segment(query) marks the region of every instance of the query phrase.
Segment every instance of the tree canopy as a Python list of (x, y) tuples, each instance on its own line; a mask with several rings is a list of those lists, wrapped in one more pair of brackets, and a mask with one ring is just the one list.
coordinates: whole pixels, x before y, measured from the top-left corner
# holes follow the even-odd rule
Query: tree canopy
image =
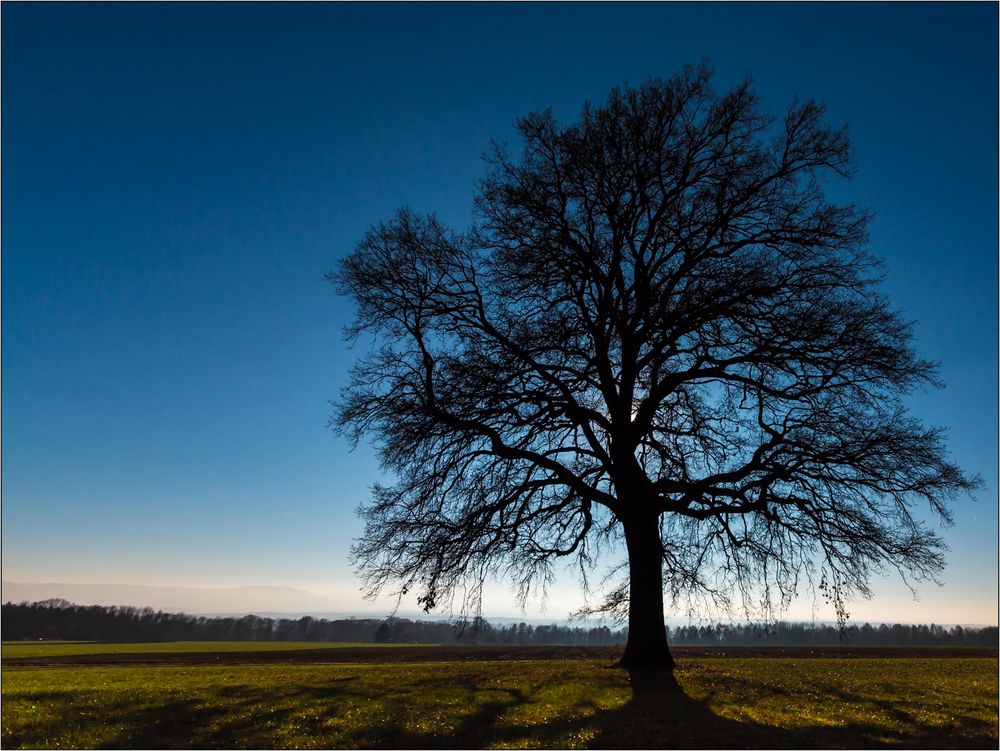
[(938, 385), (934, 366), (913, 351), (911, 325), (879, 292), (880, 265), (866, 250), (868, 211), (827, 199), (824, 186), (853, 172), (847, 129), (830, 127), (816, 102), (794, 102), (781, 117), (767, 114), (748, 82), (720, 95), (710, 87), (711, 71), (701, 66), (633, 88), (615, 88), (600, 106), (585, 105), (577, 122), (560, 126), (549, 112), (527, 115), (516, 124), (524, 146), (518, 156), (496, 146), (475, 198), (476, 221), (462, 232), (405, 209), (373, 228), (329, 277), (357, 306), (348, 337), (372, 336), (373, 350), (358, 361), (337, 408), (336, 425), (355, 440), (370, 436), (396, 484), (378, 485), (362, 512), (367, 525), (352, 554), (372, 593), (393, 582), (429, 610), (460, 597), (463, 607), (477, 607), (484, 582), (494, 575), (513, 582), (522, 600), (550, 580), (556, 559), (574, 559), (586, 577), (602, 552), (626, 551), (620, 579), (597, 609), (628, 610), (630, 636), (625, 663), (670, 663), (663, 627), (664, 590), (673, 607), (718, 606), (771, 614), (807, 587), (816, 587), (843, 619), (848, 598), (868, 595), (871, 574), (894, 568), (909, 581), (932, 578), (943, 567), (943, 543), (926, 519), (950, 521), (947, 500), (977, 483), (947, 459), (941, 432), (907, 415), (901, 400), (914, 389)]

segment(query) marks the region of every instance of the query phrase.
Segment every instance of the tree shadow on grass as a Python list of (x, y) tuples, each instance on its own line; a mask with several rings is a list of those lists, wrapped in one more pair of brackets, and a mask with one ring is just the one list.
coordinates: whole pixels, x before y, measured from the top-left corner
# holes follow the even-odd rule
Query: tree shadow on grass
[[(421, 724), (436, 726), (422, 731), (415, 731), (413, 704), (420, 704), (421, 698), (410, 695), (423, 693), (419, 691), (408, 692), (404, 691), (382, 699), (389, 709), (379, 720), (349, 732), (340, 745), (356, 748), (409, 749), (444, 748), (485, 748), (506, 740), (513, 740), (524, 734), (520, 728), (507, 726), (502, 716), (510, 710), (536, 702), (521, 689), (482, 683), (468, 679), (453, 679), (446, 682), (447, 687), (463, 689), (466, 697), (477, 697), (473, 709), (456, 718), (447, 718), (439, 723), (427, 722)], [(429, 682), (428, 691), (441, 687), (435, 682)]]
[(40, 718), (24, 726), (4, 727), (4, 748), (70, 747), (131, 748), (177, 748), (194, 747), (198, 728), (203, 727), (225, 712), (223, 708), (208, 708), (193, 700), (182, 699), (142, 706), (136, 706), (126, 701), (101, 706), (99, 710), (77, 703), (77, 692), (50, 692), (40, 696), (29, 694), (23, 697), (29, 701), (52, 702), (61, 709), (57, 712), (47, 712)]
[[(3, 746), (90, 745), (108, 748), (282, 748), (291, 725), (301, 742), (315, 747), (396, 748), (479, 748), (509, 745), (551, 748), (869, 748), (891, 746), (906, 748), (996, 748), (997, 727), (978, 718), (957, 715), (949, 726), (926, 723), (908, 705), (821, 686), (831, 701), (854, 707), (867, 705), (892, 722), (822, 724), (809, 719), (792, 728), (720, 716), (713, 708), (714, 694), (696, 699), (683, 691), (684, 673), (680, 672), (680, 686), (658, 675), (633, 671), (628, 678), (632, 696), (623, 705), (610, 708), (587, 696), (550, 710), (543, 696), (560, 690), (562, 678), (556, 674), (526, 690), (502, 686), (494, 681), (447, 675), (375, 696), (352, 677), (333, 678), (318, 685), (272, 687), (270, 696), (255, 685), (241, 684), (217, 687), (208, 695), (136, 705), (127, 697), (101, 705), (99, 710), (71, 692), (40, 692), (23, 697), (64, 707), (63, 711), (12, 731), (5, 727)], [(427, 698), (446, 687), (467, 703), (458, 707), (439, 707)], [(756, 699), (778, 698), (792, 707), (799, 698), (777, 686)], [(364, 722), (344, 717), (348, 708), (371, 707), (377, 705)], [(440, 718), (429, 716), (441, 708)]]
[[(997, 726), (973, 717), (958, 717), (952, 725), (945, 726), (926, 723), (888, 701), (882, 701), (842, 691), (831, 692), (831, 700), (856, 705), (870, 702), (906, 729), (897, 730), (877, 721), (870, 723), (848, 722), (836, 725), (825, 725), (807, 721), (794, 727), (782, 727), (749, 720), (723, 717), (712, 709), (713, 693), (702, 699), (690, 697), (679, 684), (659, 675), (633, 671), (630, 675), (631, 699), (619, 708), (604, 709), (591, 702), (578, 703), (575, 714), (536, 724), (511, 722), (508, 712), (533, 701), (520, 691), (504, 689), (496, 699), (479, 705), (447, 734), (416, 733), (405, 728), (402, 720), (352, 735), (350, 746), (366, 748), (478, 748), (514, 745), (545, 748), (580, 747), (601, 749), (746, 748), (997, 748)], [(795, 703), (794, 695), (776, 686), (772, 693)]]
[[(352, 678), (339, 678), (324, 686), (296, 687), (281, 690), (278, 702), (267, 702), (267, 695), (255, 686), (239, 685), (218, 687), (207, 696), (177, 699), (147, 703), (130, 695), (114, 701), (90, 704), (86, 696), (74, 691), (29, 692), (18, 697), (24, 701), (58, 707), (60, 711), (48, 713), (24, 726), (9, 728), (5, 722), (3, 744), (4, 748), (22, 748), (59, 746), (119, 749), (134, 748), (281, 748), (279, 729), (299, 708), (293, 700), (304, 699), (333, 706), (351, 690), (345, 686)], [(309, 725), (308, 721), (300, 718), (299, 725)]]
[[(598, 734), (589, 747), (594, 748), (868, 748), (891, 746), (909, 748), (997, 748), (997, 726), (973, 717), (962, 717), (959, 722), (947, 727), (926, 723), (888, 701), (875, 700), (839, 689), (822, 688), (830, 697), (830, 701), (853, 705), (874, 704), (906, 729), (898, 732), (877, 721), (870, 723), (848, 722), (834, 726), (808, 721), (794, 727), (770, 725), (747, 719), (733, 719), (721, 716), (712, 709), (713, 692), (703, 699), (691, 698), (678, 685), (634, 672), (630, 676), (632, 698), (626, 705), (597, 717)], [(798, 699), (791, 693), (775, 686), (768, 688), (768, 694), (779, 696), (793, 706)]]

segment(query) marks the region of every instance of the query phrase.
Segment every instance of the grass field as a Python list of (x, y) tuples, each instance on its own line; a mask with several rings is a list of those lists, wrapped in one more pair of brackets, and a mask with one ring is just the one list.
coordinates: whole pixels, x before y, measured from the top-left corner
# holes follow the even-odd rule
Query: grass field
[(368, 654), (364, 663), (195, 665), (166, 662), (156, 666), (30, 666), (4, 660), (2, 736), (3, 747), (206, 747), (253, 748), (378, 747), (382, 748), (479, 747), (667, 748), (672, 747), (859, 747), (997, 748), (997, 662), (995, 651), (984, 657), (753, 657), (679, 656), (678, 678), (684, 694), (631, 685), (628, 674), (609, 667), (610, 659), (561, 658), (558, 648), (540, 648), (536, 660), (522, 647), (517, 659), (470, 660), (460, 649), (436, 647), (437, 661), (379, 663)]
[(58, 641), (8, 641), (2, 643), (2, 658), (39, 657), (94, 654), (190, 653), (242, 652), (304, 650), (362, 647), (394, 648), (413, 645), (380, 644), (345, 642), (251, 642), (187, 641), (165, 642), (120, 643)]

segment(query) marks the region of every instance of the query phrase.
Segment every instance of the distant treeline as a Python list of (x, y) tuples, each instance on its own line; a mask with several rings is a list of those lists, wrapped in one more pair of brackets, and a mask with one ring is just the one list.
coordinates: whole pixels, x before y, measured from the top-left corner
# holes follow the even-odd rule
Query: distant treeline
[[(418, 621), (400, 618), (327, 620), (306, 616), (296, 619), (275, 619), (249, 615), (238, 617), (212, 617), (167, 613), (147, 608), (116, 606), (79, 606), (62, 599), (3, 605), (1, 625), (3, 640), (44, 639), (115, 641), (302, 641), (422, 643), (613, 645), (624, 644), (628, 629), (613, 629), (603, 626), (534, 625), (525, 623), (494, 625), (481, 618), (451, 622)], [(669, 628), (669, 643), (681, 646), (823, 646), (828, 645), (883, 646), (901, 645), (920, 646), (998, 646), (998, 627), (971, 628), (924, 625), (852, 625), (842, 629), (834, 625), (777, 622), (768, 624), (720, 624), (692, 625)]]
[(670, 630), (669, 637), (672, 644), (678, 645), (783, 646), (828, 646), (843, 645), (868, 646), (933, 646), (937, 645), (998, 646), (998, 627), (964, 628), (959, 625), (947, 628), (934, 624), (927, 625), (879, 624), (850, 625), (842, 629), (837, 625), (823, 624), (778, 622), (770, 624), (720, 624), (701, 626), (681, 626)]

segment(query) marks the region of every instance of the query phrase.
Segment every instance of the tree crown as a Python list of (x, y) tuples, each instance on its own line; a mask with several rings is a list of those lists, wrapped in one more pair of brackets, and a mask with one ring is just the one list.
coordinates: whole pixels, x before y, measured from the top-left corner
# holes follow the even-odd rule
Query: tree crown
[[(787, 604), (804, 582), (815, 584), (844, 617), (844, 599), (868, 593), (869, 576), (888, 566), (913, 579), (931, 578), (943, 566), (943, 541), (921, 520), (917, 500), (947, 523), (947, 499), (977, 483), (947, 461), (940, 432), (906, 415), (900, 400), (914, 388), (937, 383), (933, 365), (914, 353), (910, 324), (878, 293), (879, 265), (865, 250), (868, 212), (826, 199), (823, 180), (852, 173), (847, 131), (825, 126), (822, 106), (795, 102), (781, 118), (765, 114), (748, 82), (717, 96), (706, 68), (689, 68), (670, 80), (613, 90), (601, 106), (585, 106), (577, 123), (560, 127), (549, 113), (528, 115), (517, 123), (524, 146), (518, 158), (497, 147), (476, 197), (477, 224), (461, 233), (406, 210), (373, 229), (329, 277), (358, 307), (349, 335), (373, 334), (377, 346), (357, 363), (337, 409), (335, 424), (352, 437), (375, 436), (382, 464), (399, 478), (393, 486), (378, 485), (363, 512), (368, 527), (352, 553), (372, 593), (397, 580), (402, 594), (416, 587), (427, 610), (455, 597), (474, 607), (490, 574), (512, 579), (521, 598), (550, 580), (554, 559), (574, 556), (586, 576), (600, 550), (617, 546), (628, 526), (655, 526), (660, 534), (666, 589), (674, 601), (741, 604), (749, 613)], [(612, 589), (603, 606), (612, 610), (626, 601), (627, 581)]]

